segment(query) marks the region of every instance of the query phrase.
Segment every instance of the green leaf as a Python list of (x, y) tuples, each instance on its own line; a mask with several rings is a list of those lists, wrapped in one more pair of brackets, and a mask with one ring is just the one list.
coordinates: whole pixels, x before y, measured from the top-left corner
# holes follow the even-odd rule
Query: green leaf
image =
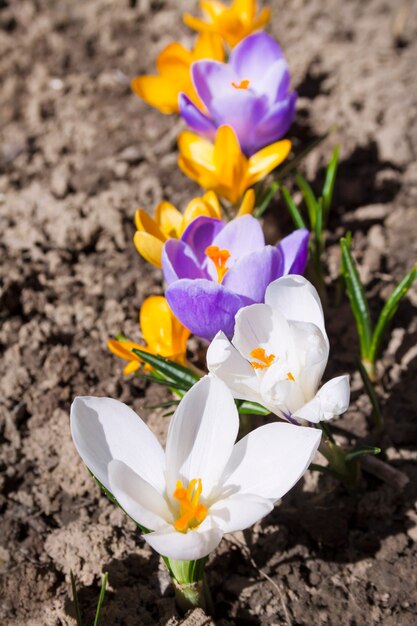
[(297, 228), (307, 228), (303, 218), (296, 204), (287, 188), (283, 185), (281, 185), (280, 190), (284, 200), (287, 206), (292, 219), (294, 223)]
[(152, 366), (169, 380), (176, 383), (181, 383), (189, 388), (196, 382), (199, 380), (199, 377), (187, 368), (168, 359), (157, 355), (151, 354), (145, 351), (138, 349), (133, 349), (132, 352), (141, 358), (146, 363)]
[(268, 415), (272, 412), (261, 405), (255, 402), (248, 401), (244, 401), (239, 405), (238, 410), (239, 414), (250, 415)]
[(340, 242), (342, 261), (341, 267), (346, 286), (347, 291), (357, 328), (362, 359), (368, 357), (371, 344), (372, 332), (369, 308), (365, 293), (359, 275), (356, 264), (351, 254), (350, 247), (350, 239), (346, 238), (342, 238)]
[(381, 448), (370, 446), (360, 446), (354, 449), (349, 452), (347, 452), (345, 457), (347, 464), (361, 457), (369, 455), (377, 455), (381, 452)]
[(98, 602), (96, 612), (94, 623), (94, 626), (99, 626), (99, 622), (100, 614), (102, 606), (104, 600), (105, 592), (108, 578), (108, 574), (106, 571), (103, 576), (103, 580), (102, 583)]
[(151, 375), (147, 375), (137, 372), (136, 375), (142, 379), (151, 382), (167, 387), (175, 393), (178, 391), (179, 395), (182, 397), (180, 392), (188, 392), (192, 385), (186, 384), (164, 379)]
[(122, 342), (129, 342), (130, 340), (126, 337), (124, 335), (117, 333), (119, 334), (115, 334), (115, 339)]
[(317, 209), (318, 205), (318, 201), (311, 187), (305, 178), (298, 172), (295, 176), (297, 184), (301, 191), (308, 210), (310, 224), (313, 231), (316, 227)]
[(321, 472), (321, 473), (330, 475), (340, 480), (341, 476), (338, 472), (334, 470), (329, 466), (325, 466), (320, 464), (312, 463), (311, 462), (308, 469), (311, 471), (316, 471)]
[(364, 385), (365, 390), (370, 400), (373, 409), (372, 416), (377, 431), (381, 433), (383, 426), (383, 422), (384, 422), (377, 395), (374, 387), (369, 377), (366, 369), (360, 359), (357, 359), (356, 363)]
[(316, 248), (317, 262), (320, 263), (321, 250), (322, 246), (321, 246), (323, 235), (323, 217), (322, 198), (317, 202), (316, 209), (315, 234), (316, 244)]
[(373, 364), (378, 357), (382, 341), (385, 333), (398, 308), (400, 302), (407, 293), (417, 277), (417, 266), (414, 266), (400, 282), (390, 295), (381, 312), (373, 334), (369, 355), (369, 359)]
[(70, 577), (71, 581), (72, 593), (74, 605), (76, 617), (77, 626), (83, 626), (80, 610), (77, 591), (76, 586), (75, 578), (73, 573), (71, 569), (70, 571)]
[(262, 196), (259, 202), (259, 205), (255, 211), (254, 216), (259, 219), (264, 214), (276, 193), (279, 187), (279, 182), (273, 181), (269, 186), (265, 193)]
[(327, 167), (326, 172), (325, 182), (324, 182), (322, 195), (323, 201), (323, 215), (324, 221), (326, 223), (329, 212), (333, 195), (334, 187), (337, 173), (339, 156), (339, 148), (340, 147), (336, 146), (333, 151), (331, 159)]

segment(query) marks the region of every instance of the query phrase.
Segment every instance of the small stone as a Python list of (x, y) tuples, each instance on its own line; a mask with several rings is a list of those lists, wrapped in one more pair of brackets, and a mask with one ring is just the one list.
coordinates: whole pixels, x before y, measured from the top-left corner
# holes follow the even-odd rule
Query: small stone
[(67, 195), (69, 187), (69, 178), (67, 169), (57, 167), (53, 172), (51, 178), (51, 190), (53, 194), (56, 198), (62, 199)]
[(137, 146), (132, 145), (124, 149), (118, 156), (119, 159), (131, 165), (136, 164), (143, 160), (143, 151)]

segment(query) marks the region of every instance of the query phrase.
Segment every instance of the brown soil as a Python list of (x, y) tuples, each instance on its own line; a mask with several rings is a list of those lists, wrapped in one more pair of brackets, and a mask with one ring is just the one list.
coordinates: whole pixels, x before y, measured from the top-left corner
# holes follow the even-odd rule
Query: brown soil
[[(192, 41), (180, 21), (180, 10), (196, 8), (191, 0), (90, 1), (0, 0), (0, 32), (1, 120), (0, 179), (1, 270), (0, 463), (0, 623), (9, 626), (75, 625), (69, 586), (70, 568), (76, 573), (86, 623), (91, 623), (103, 570), (109, 572), (109, 589), (103, 615), (103, 625), (180, 624), (169, 580), (157, 556), (146, 547), (131, 522), (99, 493), (74, 450), (67, 425), (70, 401), (77, 394), (110, 395), (132, 405), (163, 436), (167, 419), (145, 408), (164, 393), (121, 374), (121, 363), (106, 351), (106, 338), (117, 331), (138, 338), (137, 315), (144, 296), (162, 291), (160, 273), (143, 263), (132, 246), (133, 214), (138, 204), (150, 210), (163, 196), (182, 206), (196, 189), (176, 168), (176, 135), (182, 124), (147, 107), (129, 92), (129, 77), (152, 68), (157, 51), (172, 38)], [(354, 232), (354, 247), (374, 312), (378, 310), (392, 288), (416, 258), (417, 242), (417, 93), (417, 7), (412, 3), (393, 0), (292, 0), (276, 0), (272, 30), (286, 52), (300, 96), (299, 111), (293, 133), (296, 143), (303, 143), (335, 124), (338, 130), (304, 165), (317, 190), (323, 178), (323, 165), (336, 141), (341, 144), (341, 165), (329, 235), (328, 262), (331, 279), (328, 324), (333, 347), (328, 373), (353, 372), (357, 344), (353, 321), (346, 301), (336, 308), (338, 239), (348, 228)], [(402, 304), (379, 366), (381, 381), (379, 391), (386, 421), (382, 458), (411, 479), (403, 489), (365, 474), (358, 495), (349, 495), (331, 479), (310, 475), (271, 514), (248, 533), (225, 540), (210, 562), (207, 573), (221, 624), (410, 626), (417, 621), (417, 421), (416, 417), (417, 323), (413, 310), (415, 290)], [(351, 410), (337, 425), (343, 438), (368, 441), (370, 405), (355, 373)], [(280, 235), (291, 228), (283, 206), (276, 204), (266, 220), (269, 231)], [(207, 618), (197, 611), (185, 623), (208, 624)]]

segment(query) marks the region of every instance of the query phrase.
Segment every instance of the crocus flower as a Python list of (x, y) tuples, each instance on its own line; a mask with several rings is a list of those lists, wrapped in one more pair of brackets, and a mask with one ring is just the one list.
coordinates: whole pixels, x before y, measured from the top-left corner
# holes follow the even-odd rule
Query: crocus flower
[(258, 15), (257, 0), (233, 0), (231, 5), (229, 6), (218, 0), (200, 0), (200, 7), (207, 17), (207, 21), (195, 17), (187, 13), (183, 17), (185, 24), (196, 31), (217, 33), (221, 35), (228, 44), (232, 47), (236, 45), (240, 40), (256, 30), (263, 28), (270, 21), (270, 8), (263, 8)]
[(246, 38), (232, 51), (228, 63), (223, 63), (206, 59), (192, 63), (191, 70), (194, 85), (200, 99), (206, 108), (202, 111), (185, 93), (179, 94), (180, 112), (190, 129), (212, 140), (219, 126), (228, 125), (232, 127), (236, 134), (243, 152), (249, 157), (265, 146), (281, 138), (288, 130), (293, 120), (297, 94), (289, 91), (290, 77), (287, 64), (283, 56), (280, 46), (267, 33), (257, 33)]
[(129, 362), (124, 369), (125, 375), (136, 371), (140, 366), (142, 362), (139, 356), (135, 355), (131, 350), (139, 349), (149, 353), (165, 357), (181, 364), (186, 364), (186, 346), (190, 333), (174, 316), (165, 298), (161, 296), (150, 296), (143, 302), (139, 316), (139, 325), (146, 345), (139, 344), (126, 340), (118, 340), (112, 339), (108, 341), (108, 347), (112, 353)]
[(178, 96), (180, 92), (184, 92), (196, 103), (200, 102), (193, 86), (190, 73), (190, 67), (193, 62), (199, 59), (214, 59), (222, 62), (224, 55), (224, 51), (222, 41), (219, 35), (208, 33), (203, 33), (198, 37), (194, 49), (190, 51), (179, 43), (175, 42), (165, 47), (159, 55), (156, 62), (158, 75), (137, 76), (131, 82), (131, 87), (134, 93), (151, 105), (155, 107), (165, 114), (178, 113)]
[(207, 362), (209, 371), (224, 381), (236, 398), (258, 402), (277, 415), (290, 421), (305, 420), (316, 423), (340, 415), (348, 409), (350, 395), (348, 375), (336, 377), (326, 383), (318, 390), (328, 360), (329, 343), (325, 329), (322, 307), (317, 292), (310, 282), (301, 276), (289, 275), (275, 281), (266, 288), (265, 304), (258, 304), (241, 309), (236, 316), (235, 330), (231, 343), (221, 331), (214, 339), (207, 352)]
[[(190, 223), (199, 216), (206, 216), (221, 219), (222, 215), (221, 208), (217, 196), (212, 190), (202, 196), (192, 199), (182, 213), (169, 202), (163, 201), (156, 207), (154, 219), (148, 213), (141, 209), (136, 210), (135, 221), (137, 231), (134, 236), (134, 243), (139, 253), (149, 262), (160, 269), (163, 244), (170, 238), (179, 238)], [(253, 190), (249, 189), (245, 194), (237, 214), (239, 216), (252, 213), (255, 202), (255, 195)]]
[(283, 139), (264, 148), (249, 158), (242, 153), (236, 134), (230, 126), (221, 126), (216, 133), (214, 145), (209, 141), (187, 131), (182, 132), (178, 139), (178, 143), (180, 154), (178, 161), (179, 166), (185, 174), (195, 181), (203, 188), (213, 190), (220, 196), (236, 204), (242, 196), (245, 190), (263, 178), (287, 158), (291, 148), (291, 142)]
[(247, 305), (264, 301), (265, 291), (270, 282), (287, 273), (303, 273), (308, 255), (308, 230), (301, 229), (284, 238), (278, 246), (266, 246), (262, 228), (258, 220), (250, 215), (237, 218), (226, 224), (219, 220), (203, 217), (198, 218), (187, 227), (180, 240), (170, 240), (163, 245), (162, 266), (165, 280), (168, 286), (165, 295), (174, 314), (193, 333), (207, 340), (211, 340), (220, 329), (230, 338), (233, 333), (235, 316), (238, 310)]
[(232, 395), (223, 382), (211, 377), (204, 377), (183, 398), (170, 423), (165, 452), (151, 431), (136, 413), (121, 402), (108, 398), (76, 397), (71, 409), (71, 431), (76, 448), (89, 470), (114, 497), (127, 514), (143, 528), (149, 531), (144, 538), (157, 552), (171, 559), (189, 561), (204, 557), (217, 547), (224, 534), (245, 529), (270, 512), (275, 504), (303, 475), (317, 449), (321, 435), (320, 430), (276, 423), (260, 427), (235, 444), (239, 425), (239, 417)]

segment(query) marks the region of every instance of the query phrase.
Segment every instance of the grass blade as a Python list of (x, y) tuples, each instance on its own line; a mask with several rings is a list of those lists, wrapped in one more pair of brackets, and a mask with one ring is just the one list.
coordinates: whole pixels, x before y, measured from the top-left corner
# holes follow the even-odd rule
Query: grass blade
[(376, 432), (382, 432), (384, 422), (378, 399), (375, 389), (369, 377), (365, 367), (361, 361), (357, 358), (357, 366), (363, 382), (365, 390), (370, 400), (373, 409), (372, 413), (372, 417), (374, 421)]
[(324, 222), (326, 223), (330, 208), (333, 195), (334, 187), (337, 173), (339, 156), (339, 148), (340, 147), (336, 146), (333, 151), (331, 159), (327, 167), (326, 172), (325, 182), (324, 182), (322, 195), (323, 201), (323, 214)]
[(287, 188), (283, 185), (281, 185), (280, 190), (283, 198), (288, 209), (292, 219), (294, 223), (297, 228), (307, 228), (303, 218), (296, 204)]
[(180, 383), (175, 381), (158, 378), (156, 376), (141, 374), (143, 373), (137, 373), (137, 375), (144, 380), (158, 384), (169, 388), (169, 389), (187, 392), (191, 388), (191, 384), (184, 383)]
[(318, 202), (312, 189), (310, 185), (304, 177), (299, 173), (297, 173), (295, 178), (298, 186), (300, 189), (307, 207), (311, 228), (313, 230), (315, 230), (316, 222), (317, 210)]
[(72, 591), (73, 599), (75, 610), (77, 625), (78, 626), (83, 626), (80, 610), (77, 591), (76, 586), (75, 578), (73, 573), (71, 569), (70, 571), (70, 575)]
[(95, 616), (94, 625), (94, 626), (98, 626), (99, 624), (100, 613), (104, 599), (105, 593), (108, 577), (108, 572), (104, 572), (103, 579), (102, 583), (98, 602)]
[(255, 210), (254, 215), (257, 219), (261, 218), (269, 206), (274, 196), (279, 188), (279, 184), (277, 181), (273, 181), (269, 186), (269, 187), (260, 200), (258, 208)]
[(302, 150), (296, 155), (292, 159), (288, 160), (281, 166), (277, 168), (276, 173), (276, 180), (281, 181), (297, 168), (304, 158), (318, 146), (334, 131), (334, 126), (327, 131), (311, 142)]
[(152, 366), (169, 380), (176, 383), (188, 384), (190, 388), (200, 378), (187, 368), (168, 359), (160, 356), (149, 353), (139, 349), (133, 349), (132, 352), (141, 358), (146, 363)]
[(362, 358), (368, 358), (372, 336), (372, 332), (369, 308), (365, 293), (359, 275), (356, 264), (351, 254), (350, 247), (350, 238), (342, 238), (340, 243), (342, 258), (342, 271), (353, 314), (355, 318), (359, 339), (361, 354)]
[(380, 448), (371, 446), (361, 446), (354, 449), (347, 453), (345, 458), (348, 463), (353, 461), (361, 457), (369, 455), (376, 455), (380, 454), (381, 450)]
[(238, 410), (239, 414), (250, 415), (268, 415), (272, 412), (261, 405), (255, 402), (248, 401), (244, 401), (239, 405)]
[(382, 341), (385, 333), (398, 308), (400, 302), (410, 288), (417, 277), (417, 266), (414, 266), (407, 275), (403, 278), (390, 295), (381, 312), (373, 334), (369, 355), (369, 360), (374, 364), (378, 356)]

